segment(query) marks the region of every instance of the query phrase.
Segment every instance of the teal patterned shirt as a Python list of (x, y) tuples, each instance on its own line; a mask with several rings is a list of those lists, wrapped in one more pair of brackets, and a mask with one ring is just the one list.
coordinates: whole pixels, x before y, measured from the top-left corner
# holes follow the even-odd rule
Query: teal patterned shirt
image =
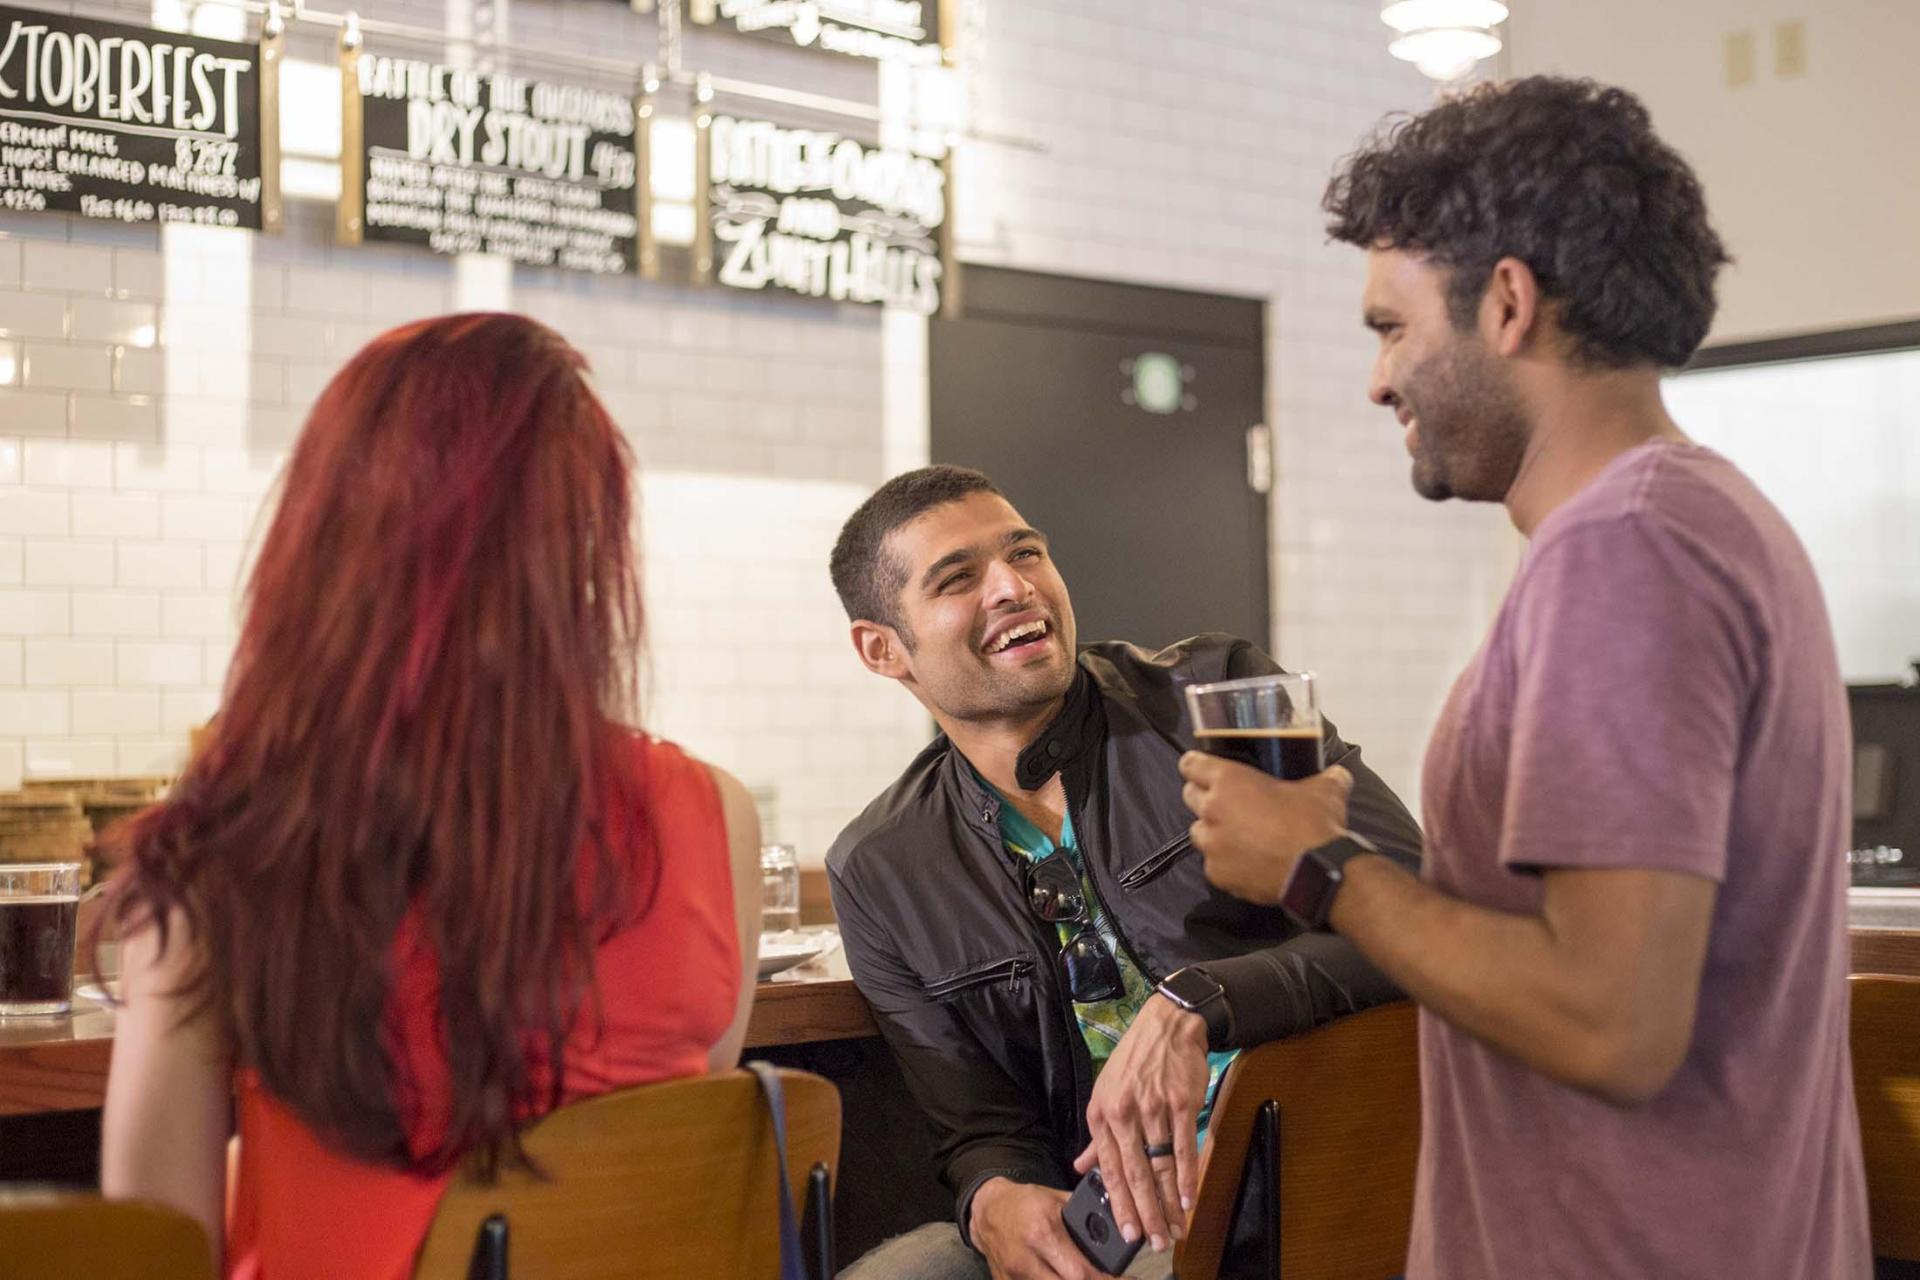
[[(997, 823), (1005, 847), (1015, 855), (1034, 863), (1061, 849), (1068, 855), (1080, 876), (1083, 894), (1092, 914), (1093, 927), (1117, 962), (1125, 993), (1115, 1000), (1074, 1004), (1075, 1013), (1097, 1076), (1154, 989), (1120, 944), (1117, 933), (1095, 893), (1078, 854), (1070, 813), (1065, 816), (1058, 845), (1002, 797)], [(1204, 1101), (1198, 1116), (1197, 1142), (1205, 1143), (1210, 1114), (1221, 1079), (1238, 1050), (1208, 1053), (1209, 1076)], [(1081, 926), (1074, 924), (1058, 925), (1060, 941), (1063, 946)]]

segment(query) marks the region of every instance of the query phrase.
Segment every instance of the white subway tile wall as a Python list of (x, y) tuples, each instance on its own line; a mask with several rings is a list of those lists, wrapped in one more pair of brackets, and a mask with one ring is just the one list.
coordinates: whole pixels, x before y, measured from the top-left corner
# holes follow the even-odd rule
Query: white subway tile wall
[(1040, 142), (1046, 149), (980, 144), (958, 153), (957, 230), (963, 259), (1259, 297), (1268, 302), (1268, 409), (1277, 451), (1272, 511), (1274, 650), (1284, 664), (1321, 673), (1332, 718), (1412, 805), (1426, 736), (1453, 677), (1478, 645), (1516, 560), (1519, 544), (1499, 508), (1430, 507), (1411, 492), (1398, 426), (1364, 399), (1374, 340), (1359, 324), (1362, 254), (1326, 243), (1319, 199), (1337, 160), (1358, 146), (1388, 111), (1417, 110), (1431, 101), (1434, 86), (1387, 54), (1377, 5), (1286, 0), (1114, 6), (1087, 0), (1029, 0), (985, 5), (975, 126), (985, 134)]
[(842, 617), (825, 584), (825, 561), (840, 524), (872, 487), (869, 483), (647, 470), (641, 491), (650, 652), (642, 703), (663, 733), (757, 784), (777, 786), (778, 837), (818, 856), (843, 825), (897, 775), (907, 755), (928, 739), (931, 721), (907, 693), (865, 671), (854, 658)]
[[(1270, 399), (1280, 465), (1274, 512), (1277, 652), (1326, 674), (1335, 717), (1410, 798), (1422, 742), (1447, 680), (1476, 641), (1513, 557), (1497, 513), (1429, 510), (1410, 494), (1392, 420), (1362, 401), (1371, 341), (1357, 323), (1359, 255), (1325, 247), (1316, 204), (1329, 167), (1390, 109), (1420, 106), (1425, 84), (1386, 57), (1375, 7), (1292, 0), (1114, 6), (1081, 0), (986, 3), (973, 97), (980, 133), (1036, 140), (1045, 151), (974, 141), (959, 154), (959, 246), (967, 260), (1260, 296), (1270, 303)], [(35, 775), (169, 771), (183, 758), (187, 730), (212, 713), (235, 637), (246, 553), (264, 530), (273, 479), (313, 399), (351, 353), (383, 328), (455, 305), (456, 264), (418, 252), (333, 244), (330, 206), (293, 200), (281, 235), (105, 226), (54, 216), (0, 215), (0, 789)], [(928, 721), (908, 696), (858, 667), (826, 579), (825, 554), (840, 519), (882, 477), (888, 453), (882, 390), (889, 370), (918, 372), (925, 345), (889, 342), (876, 312), (516, 269), (509, 300), (579, 343), (640, 460), (652, 670), (649, 724), (776, 796), (777, 829), (810, 861), (927, 738)], [(873, 101), (877, 77), (870, 65), (697, 31), (689, 55), (703, 69)], [(514, 0), (513, 38), (530, 46), (619, 48), (637, 63), (653, 51), (653, 19), (556, 0)], [(360, 9), (367, 18), (438, 23), (442, 6), (389, 1)]]

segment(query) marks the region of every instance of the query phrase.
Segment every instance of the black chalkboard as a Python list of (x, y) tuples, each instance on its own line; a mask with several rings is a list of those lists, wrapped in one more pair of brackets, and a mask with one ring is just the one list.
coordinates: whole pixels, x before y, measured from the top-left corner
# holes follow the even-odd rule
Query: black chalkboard
[(47, 12), (0, 7), (0, 210), (64, 212), (123, 222), (180, 222), (259, 229), (262, 225), (259, 46)]
[(789, 128), (769, 121), (714, 116), (705, 140), (709, 155), (706, 213), (712, 229), (712, 281), (722, 286), (750, 290), (771, 290), (836, 301), (887, 305), (930, 315), (939, 309), (942, 272), (941, 238), (945, 215), (945, 173), (937, 160), (900, 149), (885, 149), (829, 131)]
[(483, 252), (524, 264), (612, 274), (634, 271), (637, 254), (637, 175), (634, 103), (628, 96), (587, 87), (475, 72), (431, 63), (364, 54), (358, 64), (365, 152), (362, 234), (365, 239), (416, 244), (444, 253)]

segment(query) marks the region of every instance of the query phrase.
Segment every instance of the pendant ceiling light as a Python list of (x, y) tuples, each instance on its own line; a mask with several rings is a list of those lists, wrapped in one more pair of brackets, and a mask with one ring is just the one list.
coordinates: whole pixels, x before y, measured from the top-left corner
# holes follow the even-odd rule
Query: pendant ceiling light
[(1499, 52), (1503, 43), (1492, 29), (1508, 17), (1508, 6), (1498, 0), (1385, 0), (1381, 19), (1397, 33), (1388, 50), (1393, 56), (1414, 63), (1421, 72), (1436, 80), (1453, 81), (1470, 73), (1478, 61)]

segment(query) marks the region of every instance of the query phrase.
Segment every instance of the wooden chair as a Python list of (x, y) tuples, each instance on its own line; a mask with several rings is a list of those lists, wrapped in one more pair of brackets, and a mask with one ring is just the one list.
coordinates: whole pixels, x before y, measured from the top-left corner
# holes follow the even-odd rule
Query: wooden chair
[(1851, 1043), (1855, 1088), (1865, 1163), (1873, 1248), (1878, 1257), (1920, 1263), (1920, 978), (1860, 974), (1851, 979)]
[[(525, 1132), (523, 1146), (545, 1177), (523, 1170), (507, 1171), (493, 1187), (462, 1179), (449, 1190), (436, 1216), (415, 1272), (416, 1280), (677, 1280), (699, 1277), (774, 1280), (778, 1274), (778, 1187), (774, 1135), (759, 1082), (745, 1070), (622, 1090), (561, 1108)], [(841, 1132), (840, 1096), (828, 1080), (803, 1072), (781, 1069), (787, 1119), (788, 1171), (796, 1197), (807, 1197), (811, 1231), (808, 1264), (819, 1278), (833, 1275), (830, 1192)]]
[(201, 1225), (183, 1213), (156, 1204), (133, 1201), (109, 1201), (94, 1195), (51, 1191), (0, 1189), (0, 1273), (12, 1280), (73, 1280), (77, 1277), (110, 1277), (114, 1280), (214, 1280), (213, 1256)]
[(1420, 1119), (1415, 1005), (1402, 1001), (1354, 1015), (1308, 1033), (1243, 1052), (1228, 1071), (1216, 1102), (1187, 1237), (1176, 1249), (1174, 1271), (1179, 1280), (1217, 1280), (1228, 1244), (1235, 1208), (1250, 1160), (1263, 1163), (1273, 1195), (1262, 1204), (1264, 1239), (1278, 1242), (1267, 1261), (1268, 1280), (1388, 1280), (1404, 1270), (1410, 1230)]

